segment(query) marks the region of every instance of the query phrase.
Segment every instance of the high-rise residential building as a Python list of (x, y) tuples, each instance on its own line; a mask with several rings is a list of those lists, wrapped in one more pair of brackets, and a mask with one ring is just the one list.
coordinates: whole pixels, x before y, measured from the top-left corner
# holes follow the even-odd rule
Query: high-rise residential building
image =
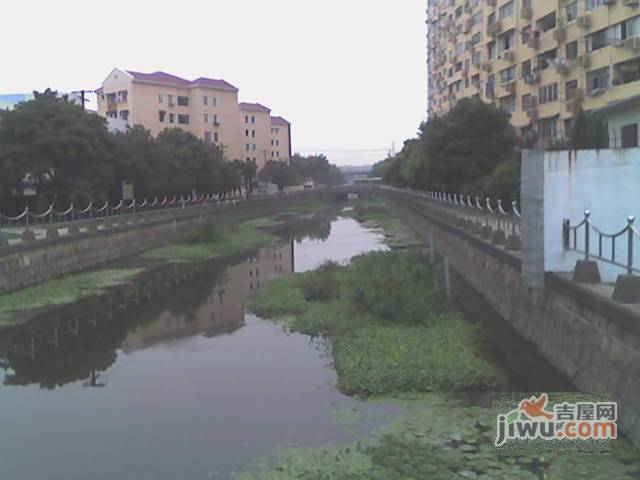
[[(259, 167), (263, 166), (269, 153), (270, 133), (270, 109), (258, 104), (238, 103), (238, 88), (223, 80), (201, 77), (194, 80), (189, 80), (163, 72), (144, 73), (114, 69), (105, 80), (97, 91), (98, 113), (106, 117), (123, 119), (130, 125), (142, 125), (155, 135), (167, 128), (178, 127), (190, 132), (203, 140), (220, 145), (223, 149), (227, 160), (237, 159), (255, 161)], [(247, 113), (256, 123), (245, 125), (245, 117)]]
[(449, 110), (461, 97), (475, 97), (509, 110), (513, 124), (523, 136), (532, 131), (546, 143), (567, 135), (575, 113), (580, 110), (617, 113), (616, 127), (609, 129), (612, 144), (637, 144), (638, 115), (640, 100), (640, 0), (429, 0), (427, 11), (428, 20), (429, 116), (438, 116)]

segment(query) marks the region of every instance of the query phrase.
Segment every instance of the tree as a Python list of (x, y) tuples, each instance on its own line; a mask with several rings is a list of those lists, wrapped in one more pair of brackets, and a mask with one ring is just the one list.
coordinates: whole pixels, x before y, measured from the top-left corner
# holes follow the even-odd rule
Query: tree
[(572, 149), (592, 149), (607, 148), (609, 144), (608, 131), (608, 126), (606, 121), (603, 116), (596, 113), (585, 112), (581, 109), (575, 116), (570, 134), (570, 140), (569, 144)]
[(328, 159), (324, 154), (304, 156), (296, 154), (291, 157), (290, 165), (295, 175), (303, 179), (311, 179), (320, 184), (331, 186), (343, 184), (345, 182), (345, 178), (341, 170), (336, 166), (330, 163)]
[(424, 148), (429, 161), (428, 176), (430, 185), (440, 190), (452, 192), (460, 192), (480, 177), (490, 174), (498, 165), (513, 156), (516, 145), (516, 133), (509, 120), (509, 113), (485, 103), (478, 99), (462, 99), (444, 116), (429, 121), (421, 126), (421, 134), (424, 144)]
[(268, 161), (259, 174), (260, 181), (277, 184), (279, 190), (283, 190), (285, 186), (297, 185), (303, 179), (298, 175), (296, 173), (293, 167), (288, 165), (284, 162), (278, 161)]
[(34, 100), (19, 104), (14, 110), (3, 112), (0, 125), (0, 175), (4, 192), (17, 186), (21, 179), (28, 175), (32, 178), (40, 193), (47, 193), (54, 199), (77, 201), (100, 198), (106, 198), (110, 186), (113, 182), (115, 156), (117, 145), (114, 136), (109, 133), (104, 118), (84, 111), (81, 107), (57, 97), (55, 92), (48, 89), (42, 94), (35, 93)]

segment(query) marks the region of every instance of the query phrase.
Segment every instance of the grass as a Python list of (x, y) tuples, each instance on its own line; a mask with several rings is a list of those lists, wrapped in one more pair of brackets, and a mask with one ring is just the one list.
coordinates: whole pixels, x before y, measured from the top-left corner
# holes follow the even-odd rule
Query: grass
[[(368, 395), (394, 394), (411, 391), (453, 391), (488, 388), (497, 384), (501, 372), (481, 355), (483, 340), (475, 325), (445, 305), (443, 292), (436, 285), (440, 280), (438, 268), (429, 264), (422, 253), (414, 250), (399, 252), (375, 252), (355, 258), (350, 266), (342, 267), (332, 264), (315, 271), (283, 278), (270, 283), (250, 302), (249, 308), (258, 315), (281, 321), (288, 330), (306, 334), (327, 336), (331, 341), (334, 362), (338, 375), (338, 388), (347, 394)], [(408, 285), (402, 289), (392, 289), (390, 285)]]
[(259, 248), (273, 241), (275, 237), (268, 233), (258, 230), (254, 222), (244, 222), (238, 225), (227, 224), (220, 228), (216, 227), (216, 232), (209, 231), (209, 227), (204, 227), (205, 235), (200, 231), (195, 232), (183, 242), (157, 248), (144, 253), (141, 257), (145, 258), (170, 262), (182, 262), (205, 261), (213, 258), (231, 255)]
[(0, 325), (6, 325), (11, 324), (11, 317), (13, 312), (38, 308), (53, 305), (67, 304), (88, 296), (101, 293), (109, 287), (120, 284), (139, 273), (143, 270), (133, 268), (129, 269), (110, 269), (73, 275), (50, 281), (14, 292), (0, 296)]
[(314, 213), (320, 210), (328, 209), (327, 203), (320, 200), (314, 199), (306, 199), (301, 201), (300, 201), (293, 205), (289, 206), (285, 209), (285, 212), (294, 213), (304, 214), (309, 213)]

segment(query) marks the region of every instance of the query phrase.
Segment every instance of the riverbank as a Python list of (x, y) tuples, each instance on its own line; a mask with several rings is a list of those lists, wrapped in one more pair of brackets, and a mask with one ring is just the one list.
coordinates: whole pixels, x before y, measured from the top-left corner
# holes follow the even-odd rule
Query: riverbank
[(232, 257), (253, 251), (277, 241), (279, 229), (315, 211), (327, 211), (336, 207), (315, 199), (308, 199), (298, 204), (283, 208), (281, 212), (270, 216), (236, 222), (229, 220), (221, 222), (207, 221), (201, 226), (185, 232), (181, 240), (148, 251), (140, 255), (114, 264), (107, 268), (65, 276), (0, 296), (0, 330), (27, 322), (33, 317), (45, 313), (48, 309), (69, 305), (87, 298), (103, 295), (111, 289), (135, 282), (150, 270), (175, 263), (190, 264), (202, 263), (217, 258)]
[(277, 451), (275, 462), (266, 460), (251, 472), (235, 477), (241, 480), (348, 478), (353, 480), (448, 479), (494, 478), (525, 479), (631, 479), (640, 476), (640, 459), (631, 444), (621, 439), (614, 442), (611, 455), (585, 456), (563, 454), (503, 456), (493, 448), (496, 413), (487, 406), (467, 402), (475, 393), (506, 389), (507, 372), (493, 361), (487, 350), (487, 340), (480, 325), (469, 320), (446, 302), (442, 289), (442, 271), (418, 250), (369, 253), (355, 258), (348, 267), (329, 263), (314, 271), (285, 277), (270, 284), (251, 301), (249, 308), (258, 315), (275, 321), (288, 331), (324, 337), (338, 376), (336, 387), (342, 392), (366, 398), (371, 402), (387, 402), (405, 407), (406, 413), (377, 430), (371, 437), (348, 445), (329, 445), (323, 448), (284, 448)]

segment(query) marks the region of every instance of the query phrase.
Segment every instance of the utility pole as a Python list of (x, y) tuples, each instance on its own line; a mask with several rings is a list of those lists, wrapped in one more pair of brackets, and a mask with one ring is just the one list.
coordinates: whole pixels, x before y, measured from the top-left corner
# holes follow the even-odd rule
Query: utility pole
[(85, 89), (78, 91), (73, 91), (72, 93), (81, 95), (81, 101), (83, 110), (86, 111), (86, 96), (85, 98), (86, 93), (96, 93), (96, 91), (94, 90), (83, 90)]

